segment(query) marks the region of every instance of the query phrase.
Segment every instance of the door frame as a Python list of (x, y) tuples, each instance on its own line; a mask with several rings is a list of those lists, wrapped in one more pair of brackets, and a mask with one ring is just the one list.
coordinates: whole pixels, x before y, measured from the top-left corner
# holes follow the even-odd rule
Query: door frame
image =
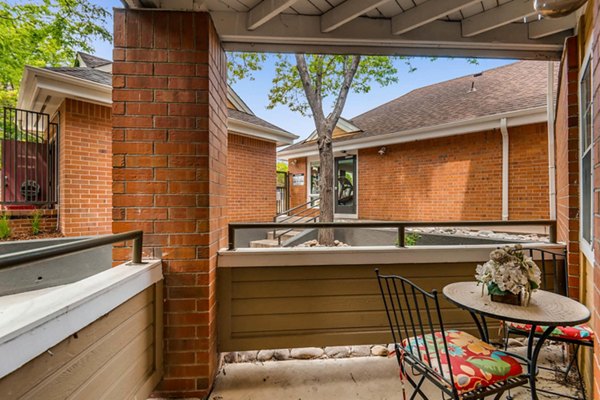
[[(347, 150), (349, 151), (335, 152), (334, 153), (333, 173), (335, 178), (335, 158), (355, 155), (355, 166), (356, 170), (355, 183), (355, 190), (356, 214), (339, 214), (335, 213), (335, 203), (334, 206), (334, 218), (354, 219), (358, 219), (358, 211), (360, 206), (359, 199), (359, 182), (360, 178), (359, 167), (359, 157), (358, 150)], [(319, 155), (309, 156), (306, 159), (306, 177), (310, 178), (310, 166), (311, 162), (319, 161)], [(311, 198), (310, 193), (310, 183), (309, 179), (306, 179), (306, 202), (310, 201)], [(333, 201), (335, 202), (335, 191)]]

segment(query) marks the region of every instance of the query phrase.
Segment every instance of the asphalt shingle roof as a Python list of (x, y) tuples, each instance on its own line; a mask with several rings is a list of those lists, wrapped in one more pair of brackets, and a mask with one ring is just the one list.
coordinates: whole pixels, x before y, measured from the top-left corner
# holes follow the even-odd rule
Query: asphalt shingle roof
[(254, 115), (249, 114), (233, 109), (228, 109), (228, 114), (230, 118), (253, 124), (272, 129), (288, 133), (287, 131), (260, 118)]
[[(485, 71), (480, 74), (470, 75), (417, 89), (356, 117), (350, 121), (363, 131), (348, 137), (334, 139), (335, 142), (366, 137), (375, 136), (434, 126), (508, 112), (546, 106), (548, 62), (532, 61), (520, 61), (505, 66)], [(301, 142), (284, 149), (289, 150), (311, 147), (314, 143)]]
[(78, 54), (86, 65), (86, 66), (91, 68), (95, 68), (106, 65), (110, 64), (113, 62), (110, 60), (104, 59), (99, 57), (82, 52), (78, 52)]
[(112, 74), (108, 72), (86, 67), (46, 67), (45, 69), (52, 71), (61, 73), (75, 77), (110, 86), (112, 85)]

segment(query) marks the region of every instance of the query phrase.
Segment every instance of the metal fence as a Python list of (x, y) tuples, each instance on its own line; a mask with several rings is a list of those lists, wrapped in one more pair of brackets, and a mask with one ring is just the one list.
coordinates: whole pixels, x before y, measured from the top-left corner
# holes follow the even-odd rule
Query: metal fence
[(59, 128), (58, 123), (52, 122), (48, 114), (13, 108), (4, 108), (0, 129), (0, 169), (1, 175), (0, 204), (10, 207), (29, 206), (50, 206), (56, 204), (58, 200), (58, 160)]
[(289, 180), (288, 173), (281, 171), (277, 171), (276, 196), (276, 214), (278, 215), (283, 213), (289, 209), (290, 200), (289, 195)]

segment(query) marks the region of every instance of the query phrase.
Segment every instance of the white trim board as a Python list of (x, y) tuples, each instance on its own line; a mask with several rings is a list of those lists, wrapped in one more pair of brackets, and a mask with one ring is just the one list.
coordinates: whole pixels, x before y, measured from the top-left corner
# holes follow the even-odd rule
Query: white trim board
[(0, 371), (0, 378), (9, 374), (52, 347), (114, 309), (139, 293), (162, 279), (162, 264), (160, 260), (149, 260), (144, 264), (123, 264), (75, 283), (29, 293), (0, 297)]
[[(219, 251), (218, 268), (255, 267), (280, 267), (296, 266), (300, 267), (344, 265), (368, 265), (425, 264), (444, 263), (471, 262), (475, 264), (489, 258), (490, 252), (498, 248), (498, 244), (485, 244), (481, 245), (431, 246), (421, 246), (400, 248), (393, 246), (360, 246), (350, 247), (302, 248), (298, 247), (290, 248), (254, 249), (249, 248)], [(549, 250), (559, 252), (566, 247), (562, 244), (534, 243), (526, 243), (523, 247)]]
[[(497, 114), (473, 119), (459, 121), (438, 125), (404, 131), (395, 132), (383, 135), (371, 136), (333, 142), (334, 152), (347, 151), (417, 141), (466, 134), (500, 128), (500, 122), (502, 118), (507, 118), (507, 127), (512, 127), (547, 121), (547, 114), (546, 105), (529, 109)], [(278, 154), (278, 158), (285, 159), (305, 157), (319, 154), (315, 146), (293, 150), (282, 149)]]

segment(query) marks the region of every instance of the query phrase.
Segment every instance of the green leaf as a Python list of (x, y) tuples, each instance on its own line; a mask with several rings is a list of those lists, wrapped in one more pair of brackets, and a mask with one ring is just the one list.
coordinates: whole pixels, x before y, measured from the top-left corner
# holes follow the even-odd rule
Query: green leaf
[(503, 295), (507, 294), (506, 291), (500, 290), (496, 283), (489, 283), (487, 287), (488, 289), (488, 293), (491, 295)]
[(500, 376), (504, 376), (510, 372), (511, 365), (504, 361), (499, 359), (485, 358), (480, 358), (471, 357), (467, 361), (472, 364), (484, 371), (491, 374)]

